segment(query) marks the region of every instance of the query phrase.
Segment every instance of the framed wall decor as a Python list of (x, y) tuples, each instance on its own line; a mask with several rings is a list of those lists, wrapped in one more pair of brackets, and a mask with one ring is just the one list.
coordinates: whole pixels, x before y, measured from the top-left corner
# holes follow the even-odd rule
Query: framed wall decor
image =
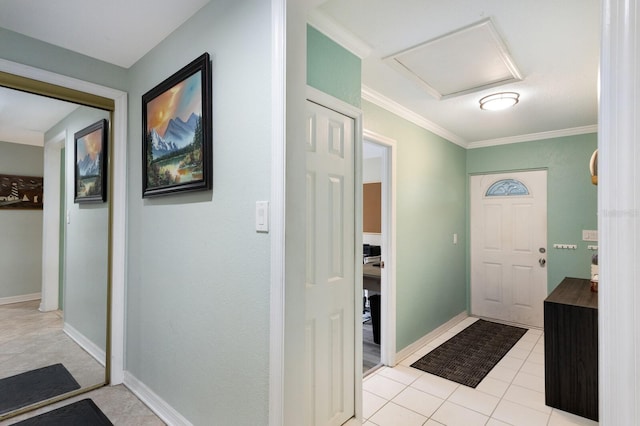
[(208, 190), (212, 187), (211, 87), (211, 68), (209, 54), (205, 53), (198, 58), (143, 95), (142, 102), (143, 139), (142, 144), (142, 197), (152, 197), (187, 191)]
[(43, 210), (43, 178), (39, 177), (8, 175), (0, 174), (0, 209), (28, 209)]
[(108, 123), (106, 119), (103, 119), (79, 131), (74, 134), (75, 144), (75, 182), (74, 203), (106, 202), (107, 197), (107, 186), (108, 140), (107, 136), (108, 130)]

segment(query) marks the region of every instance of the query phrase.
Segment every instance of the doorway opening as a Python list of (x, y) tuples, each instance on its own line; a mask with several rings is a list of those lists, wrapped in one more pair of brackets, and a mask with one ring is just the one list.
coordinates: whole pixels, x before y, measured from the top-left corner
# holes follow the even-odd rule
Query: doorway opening
[(363, 140), (362, 174), (363, 190), (363, 306), (362, 320), (363, 376), (370, 374), (382, 365), (395, 366), (395, 195), (394, 187), (395, 179), (395, 141), (369, 131), (365, 130)]

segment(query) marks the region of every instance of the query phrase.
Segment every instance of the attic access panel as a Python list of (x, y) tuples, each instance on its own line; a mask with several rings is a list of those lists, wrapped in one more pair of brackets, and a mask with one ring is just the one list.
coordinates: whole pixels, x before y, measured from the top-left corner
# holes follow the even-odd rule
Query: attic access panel
[(455, 31), (384, 58), (387, 63), (397, 70), (418, 83), (431, 95), (437, 99), (443, 99), (486, 89), (491, 87), (522, 80), (521, 75), (509, 53), (505, 44), (495, 28), (490, 18), (469, 26)]

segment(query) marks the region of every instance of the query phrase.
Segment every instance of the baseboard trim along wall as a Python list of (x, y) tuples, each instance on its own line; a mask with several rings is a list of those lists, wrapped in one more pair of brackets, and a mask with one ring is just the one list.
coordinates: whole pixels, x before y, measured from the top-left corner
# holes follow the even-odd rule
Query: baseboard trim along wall
[(4, 305), (23, 302), (35, 300), (39, 300), (41, 297), (41, 292), (37, 293), (23, 295), (0, 298), (0, 305)]
[(64, 323), (63, 332), (69, 336), (73, 340), (82, 348), (87, 352), (97, 361), (105, 368), (106, 363), (105, 362), (106, 358), (105, 351), (98, 346), (69, 324)]
[(124, 385), (134, 394), (163, 421), (168, 425), (177, 426), (193, 426), (190, 422), (144, 384), (135, 377), (129, 371), (124, 371)]
[(396, 356), (397, 364), (431, 341), (438, 337), (446, 331), (468, 317), (467, 311), (464, 311), (459, 314), (408, 346), (397, 352)]

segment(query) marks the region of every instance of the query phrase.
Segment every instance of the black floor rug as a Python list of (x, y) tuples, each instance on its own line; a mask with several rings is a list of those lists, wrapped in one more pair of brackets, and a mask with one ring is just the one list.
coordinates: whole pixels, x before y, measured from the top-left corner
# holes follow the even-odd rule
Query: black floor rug
[(102, 411), (101, 411), (91, 399), (84, 399), (77, 402), (25, 420), (17, 423), (15, 425), (28, 426), (114, 426)]
[(65, 367), (61, 364), (56, 364), (9, 377), (0, 380), (0, 415), (15, 410), (80, 388), (80, 386)]
[(478, 320), (410, 366), (424, 371), (470, 387), (475, 388), (482, 380), (527, 331), (527, 329), (495, 323), (483, 320)]

